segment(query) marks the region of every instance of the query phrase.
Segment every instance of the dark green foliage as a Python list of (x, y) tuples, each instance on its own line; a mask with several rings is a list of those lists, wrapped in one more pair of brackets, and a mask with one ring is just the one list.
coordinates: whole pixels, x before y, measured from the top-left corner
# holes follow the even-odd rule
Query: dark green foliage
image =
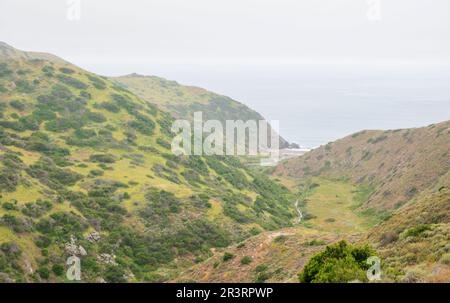
[(13, 192), (15, 191), (17, 186), (18, 186), (20, 178), (18, 174), (17, 173), (6, 170), (1, 170), (0, 173), (0, 191)]
[(257, 274), (255, 281), (255, 283), (263, 283), (271, 277), (271, 274), (267, 272), (263, 271), (265, 272), (261, 272)]
[(129, 112), (132, 112), (134, 108), (134, 106), (132, 101), (130, 98), (120, 94), (112, 94), (111, 96), (114, 102), (120, 107), (125, 109)]
[(141, 217), (147, 219), (153, 223), (166, 224), (168, 223), (168, 215), (172, 213), (179, 213), (180, 209), (181, 202), (173, 193), (162, 190), (155, 189), (151, 189), (145, 195), (147, 203), (147, 207), (140, 212)]
[(88, 74), (87, 75), (88, 79), (89, 79), (95, 88), (102, 90), (106, 89), (106, 82), (101, 79), (98, 77)]
[(212, 207), (211, 203), (209, 203), (209, 196), (205, 194), (198, 194), (200, 195), (193, 196), (190, 198), (192, 203), (195, 207), (203, 209)]
[(50, 139), (48, 135), (42, 132), (35, 132), (28, 138), (27, 138), (25, 147), (27, 150), (40, 152), (54, 159), (62, 158), (66, 156), (70, 155), (70, 150), (56, 146)]
[(170, 149), (171, 148), (171, 144), (163, 139), (162, 138), (158, 138), (156, 141), (157, 144), (167, 149)]
[(115, 104), (116, 103), (110, 102), (103, 102), (97, 105), (98, 108), (102, 108), (107, 110), (113, 113), (119, 113), (120, 111), (120, 107)]
[(89, 92), (85, 91), (81, 91), (79, 95), (80, 95), (80, 97), (84, 98), (82, 99), (90, 100), (92, 96), (91, 95)]
[(6, 77), (12, 74), (13, 73), (11, 69), (9, 69), (8, 65), (5, 63), (0, 63), (0, 78)]
[(32, 165), (26, 170), (29, 175), (40, 180), (43, 183), (47, 185), (52, 188), (57, 189), (61, 188), (65, 186), (72, 186), (83, 177), (79, 174), (67, 169), (62, 169), (57, 167), (54, 161), (49, 158), (42, 158)]
[(70, 238), (70, 235), (80, 235), (88, 228), (88, 224), (80, 217), (72, 213), (62, 212), (58, 212), (50, 215), (49, 218), (41, 219), (36, 226), (37, 230), (48, 237), (54, 237), (61, 240), (66, 240)]
[(178, 184), (182, 183), (181, 182), (178, 177), (177, 173), (170, 169), (170, 168), (163, 166), (159, 164), (155, 164), (152, 169), (156, 174), (156, 175), (160, 177), (168, 180), (174, 183)]
[(54, 112), (47, 108), (37, 108), (32, 114), (32, 115), (36, 121), (40, 122), (53, 120), (56, 119), (57, 115)]
[(53, 77), (54, 75), (54, 68), (51, 66), (47, 65), (42, 68), (42, 72), (46, 75), (45, 76), (49, 77)]
[[(65, 67), (61, 67), (63, 68), (59, 68), (59, 72), (60, 71), (65, 74), (72, 74), (76, 72), (72, 69)], [(53, 67), (52, 70), (54, 70)]]
[(243, 265), (247, 265), (251, 263), (252, 262), (252, 258), (249, 256), (244, 256), (240, 261), (241, 264)]
[(101, 130), (97, 132), (92, 129), (82, 128), (75, 131), (73, 136), (66, 137), (66, 143), (69, 145), (78, 146), (85, 147), (83, 146), (96, 147), (114, 147), (118, 146), (118, 142), (113, 138), (112, 133), (107, 130)]
[(431, 230), (431, 225), (427, 224), (420, 224), (405, 231), (404, 236), (407, 237), (416, 237), (420, 236), (423, 232), (430, 230)]
[(14, 108), (20, 111), (23, 111), (25, 108), (25, 104), (22, 102), (18, 100), (13, 100), (9, 102), (9, 105)]
[(173, 244), (177, 249), (180, 254), (193, 253), (199, 251), (207, 251), (209, 247), (226, 247), (230, 242), (228, 234), (212, 223), (204, 219), (198, 219), (188, 224), (185, 228), (180, 230), (171, 237)]
[(64, 272), (64, 266), (63, 266), (59, 264), (54, 264), (52, 267), (52, 271), (55, 275), (60, 277), (63, 276)]
[(173, 135), (171, 129), (173, 121), (173, 118), (167, 113), (162, 113), (162, 117), (158, 122), (160, 126), (162, 133), (169, 137), (172, 137)]
[(5, 242), (0, 245), (0, 251), (8, 257), (12, 259), (17, 259), (21, 256), (22, 252), (22, 251), (18, 245), (14, 242)]
[(17, 208), (15, 204), (9, 202), (5, 202), (2, 204), (2, 208), (6, 210), (12, 211), (13, 210), (17, 210)]
[(53, 206), (51, 202), (47, 201), (38, 200), (34, 203), (28, 203), (24, 205), (26, 206), (22, 209), (22, 213), (23, 213), (28, 216), (36, 218), (41, 216), (47, 212), (52, 209)]
[(223, 197), (222, 200), (224, 201), (223, 210), (224, 214), (239, 223), (244, 224), (249, 222), (253, 219), (257, 219), (256, 218), (254, 213), (245, 213), (241, 211), (237, 208), (238, 204), (242, 204), (245, 205), (245, 198), (242, 197), (238, 195), (228, 195), (230, 196)]
[(217, 172), (217, 174), (224, 178), (226, 180), (232, 185), (238, 189), (242, 189), (248, 186), (248, 181), (244, 174), (240, 170), (233, 167), (227, 166), (222, 163), (224, 162), (219, 161), (219, 157), (209, 156), (206, 157), (208, 166)]
[(87, 89), (88, 87), (86, 84), (79, 80), (72, 77), (61, 74), (57, 76), (58, 79), (65, 84), (78, 89)]
[(3, 225), (8, 227), (17, 233), (27, 232), (31, 230), (32, 226), (28, 220), (25, 220), (21, 218), (17, 218), (16, 216), (12, 215), (5, 214), (1, 219), (0, 217), (0, 225)]
[(91, 170), (90, 173), (91, 176), (95, 177), (104, 175), (104, 171), (102, 170)]
[(106, 122), (106, 119), (104, 115), (100, 113), (87, 111), (83, 116), (83, 118), (84, 118), (95, 123), (101, 123)]
[(389, 137), (385, 135), (380, 135), (380, 136), (373, 138), (368, 139), (367, 143), (375, 144), (383, 141), (387, 139)]
[(91, 162), (104, 163), (115, 163), (116, 161), (116, 157), (112, 155), (108, 154), (94, 154), (90, 156), (89, 159)]
[[(14, 242), (5, 242), (0, 245), (0, 272), (12, 278), (12, 274), (16, 275), (16, 282), (19, 282), (20, 276), (22, 272), (21, 266), (19, 265), (20, 259), (22, 252), (21, 248)], [(8, 282), (3, 280), (0, 276), (0, 282)]]
[(23, 163), (21, 159), (16, 154), (12, 153), (5, 153), (0, 159), (0, 160), (4, 167), (0, 169), (0, 191), (4, 191), (11, 192), (15, 191), (17, 186), (19, 185), (20, 179), (20, 172), (23, 167)]
[(141, 133), (145, 135), (152, 135), (155, 127), (155, 123), (149, 118), (143, 115), (136, 113), (135, 113), (134, 117), (135, 116), (136, 120), (130, 121), (128, 124), (130, 127)]
[(16, 88), (18, 92), (23, 93), (31, 93), (34, 89), (33, 85), (28, 81), (24, 79), (20, 79), (16, 81), (15, 82)]
[(257, 266), (256, 265), (255, 272), (258, 273), (263, 272), (267, 270), (268, 268), (269, 267), (265, 264), (261, 264)]
[(104, 278), (106, 282), (111, 283), (122, 283), (127, 282), (125, 278), (124, 279), (125, 272), (120, 267), (116, 266), (109, 266), (105, 272), (104, 274)]
[(52, 242), (52, 240), (48, 237), (44, 236), (40, 236), (36, 239), (35, 244), (40, 248), (46, 248), (50, 246)]
[(223, 261), (226, 262), (234, 258), (235, 256), (234, 254), (227, 252), (225, 252), (222, 258)]
[(300, 282), (307, 283), (332, 283), (347, 282), (355, 280), (363, 281), (367, 281), (366, 272), (370, 266), (370, 265), (366, 263), (368, 258), (376, 255), (375, 251), (368, 246), (356, 247), (358, 246), (353, 246), (344, 241), (342, 241), (326, 247), (326, 249), (312, 257), (299, 275)]
[(194, 156), (189, 156), (187, 159), (186, 165), (190, 168), (194, 170), (202, 175), (208, 175), (209, 171), (207, 166), (200, 156), (196, 156), (192, 155)]
[(41, 267), (37, 269), (37, 272), (42, 279), (48, 279), (50, 276), (50, 272), (47, 267)]

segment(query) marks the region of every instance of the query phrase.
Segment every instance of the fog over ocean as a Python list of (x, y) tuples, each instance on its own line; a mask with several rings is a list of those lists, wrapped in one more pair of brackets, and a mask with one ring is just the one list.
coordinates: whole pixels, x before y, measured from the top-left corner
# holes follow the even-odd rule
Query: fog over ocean
[(128, 62), (126, 67), (115, 66), (112, 70), (97, 66), (90, 66), (94, 69), (117, 75), (123, 70), (133, 70), (142, 74), (160, 76), (187, 85), (199, 86), (230, 97), (245, 104), (260, 113), (268, 120), (280, 120), (280, 134), (289, 141), (297, 143), (304, 147), (312, 148), (364, 129), (392, 129), (424, 126), (450, 119), (450, 66), (434, 64), (398, 64), (394, 65), (380, 64), (266, 64), (197, 65), (191, 64), (141, 64), (134, 66)]

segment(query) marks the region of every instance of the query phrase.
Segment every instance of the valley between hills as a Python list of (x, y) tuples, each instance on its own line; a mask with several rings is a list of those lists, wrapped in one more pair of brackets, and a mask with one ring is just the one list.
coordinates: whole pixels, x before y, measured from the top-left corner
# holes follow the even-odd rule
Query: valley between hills
[[(188, 87), (161, 78), (137, 75), (110, 78), (93, 74), (50, 54), (21, 51), (0, 42), (0, 282), (66, 282), (67, 258), (76, 255), (81, 261), (82, 282), (299, 282), (299, 275), (316, 256), (342, 241), (356, 247), (371, 246), (367, 250), (381, 258), (382, 282), (449, 282), (450, 276), (450, 121), (412, 129), (362, 131), (315, 149), (299, 157), (284, 160), (275, 167), (262, 169), (249, 166), (246, 158), (214, 156), (174, 156), (169, 145), (174, 135), (170, 129), (174, 119), (191, 115), (195, 111), (203, 111), (208, 119), (262, 119), (261, 115), (238, 102), (200, 88)], [(353, 266), (339, 263), (311, 282), (348, 282), (354, 280), (366, 282), (361, 266), (353, 277)], [(288, 147), (289, 143), (281, 138), (281, 146)]]

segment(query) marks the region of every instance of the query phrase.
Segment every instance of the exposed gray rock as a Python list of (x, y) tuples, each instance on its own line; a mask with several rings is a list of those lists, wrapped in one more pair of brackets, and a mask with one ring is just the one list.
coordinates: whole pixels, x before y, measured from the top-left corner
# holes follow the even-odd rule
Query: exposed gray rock
[(0, 283), (14, 283), (15, 281), (11, 278), (10, 278), (8, 274), (1, 272), (0, 273)]
[(97, 258), (100, 262), (109, 265), (117, 265), (116, 261), (115, 260), (115, 255), (108, 254), (104, 253), (101, 253)]
[(86, 238), (89, 242), (93, 243), (99, 241), (101, 238), (100, 234), (97, 232), (93, 232), (89, 234)]
[(80, 245), (79, 246), (76, 242), (78, 241), (76, 239), (72, 234), (71, 238), (71, 242), (65, 244), (65, 250), (67, 253), (68, 254), (74, 256), (85, 256), (87, 255), (87, 251)]

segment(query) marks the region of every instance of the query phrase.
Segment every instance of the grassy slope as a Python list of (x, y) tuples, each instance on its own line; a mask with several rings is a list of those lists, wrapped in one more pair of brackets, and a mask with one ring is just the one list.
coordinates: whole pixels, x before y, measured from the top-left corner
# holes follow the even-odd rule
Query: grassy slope
[[(433, 282), (447, 282), (450, 276), (449, 233), (450, 196), (449, 161), (449, 121), (424, 128), (383, 132), (379, 131), (367, 131), (342, 139), (313, 151), (299, 158), (288, 160), (277, 167), (274, 172), (274, 178), (293, 191), (298, 191), (298, 197), (305, 220), (295, 227), (278, 232), (262, 234), (249, 240), (242, 244), (217, 251), (213, 257), (185, 272), (181, 280), (218, 281), (223, 280), (237, 282), (265, 280), (279, 282), (297, 281), (296, 276), (311, 256), (323, 249), (325, 245), (343, 239), (357, 243), (368, 243), (376, 248), (382, 260), (383, 280), (388, 281)], [(241, 264), (240, 259), (248, 255), (254, 260), (249, 265)], [(233, 253), (236, 257), (229, 261), (221, 260), (225, 252)]]
[[(213, 256), (204, 262), (189, 269), (180, 276), (176, 281), (209, 281), (246, 282), (250, 281), (259, 282), (296, 282), (298, 272), (300, 272), (311, 256), (323, 249), (327, 245), (343, 239), (353, 242), (364, 240), (364, 234), (369, 228), (367, 217), (359, 215), (354, 211), (354, 207), (358, 202), (358, 195), (356, 188), (347, 181), (333, 181), (321, 178), (314, 178), (310, 184), (318, 184), (305, 195), (299, 194), (298, 200), (304, 198), (305, 203), (300, 206), (304, 215), (315, 216), (301, 222), (294, 227), (272, 232), (266, 232), (233, 246), (216, 250)], [(284, 184), (294, 191), (304, 187), (301, 181), (290, 178), (278, 178), (278, 181)], [(235, 257), (227, 262), (222, 259), (225, 252), (232, 253)], [(252, 261), (249, 265), (241, 264), (241, 259), (246, 256), (250, 256)], [(329, 223), (330, 218), (335, 220)]]
[[(21, 52), (1, 43), (0, 48), (0, 176), (0, 245), (0, 270), (10, 278), (20, 281), (61, 281), (65, 279), (50, 271), (55, 266), (64, 266), (67, 256), (64, 246), (73, 234), (89, 254), (82, 258), (83, 276), (88, 282), (103, 279), (110, 281), (162, 281), (177, 275), (178, 271), (209, 255), (209, 249), (243, 239), (261, 231), (290, 225), (295, 215), (287, 190), (262, 176), (248, 170), (235, 159), (229, 158), (173, 157), (167, 144), (171, 140), (169, 115), (105, 78), (90, 73), (50, 55)], [(100, 253), (115, 255), (118, 266), (110, 266), (98, 260)], [(94, 230), (100, 231), (101, 239), (98, 243), (91, 243), (84, 238)], [(50, 201), (50, 208), (40, 206), (38, 199)], [(92, 155), (107, 155), (107, 160), (95, 160)], [(16, 245), (21, 254), (15, 255)], [(45, 270), (50, 270), (48, 278)]]

